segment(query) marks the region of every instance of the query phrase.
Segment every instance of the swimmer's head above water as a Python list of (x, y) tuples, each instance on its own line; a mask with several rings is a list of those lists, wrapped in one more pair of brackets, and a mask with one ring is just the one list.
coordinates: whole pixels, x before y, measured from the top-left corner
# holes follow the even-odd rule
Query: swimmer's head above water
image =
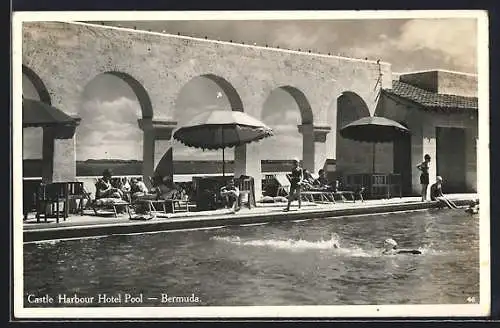
[(384, 248), (382, 252), (382, 254), (390, 255), (391, 254), (419, 254), (423, 253), (419, 250), (413, 249), (398, 249), (398, 245), (396, 241), (391, 238), (389, 238), (384, 241)]
[(397, 247), (397, 243), (394, 239), (390, 238), (389, 238), (385, 240), (384, 241), (384, 251), (388, 251), (395, 250)]

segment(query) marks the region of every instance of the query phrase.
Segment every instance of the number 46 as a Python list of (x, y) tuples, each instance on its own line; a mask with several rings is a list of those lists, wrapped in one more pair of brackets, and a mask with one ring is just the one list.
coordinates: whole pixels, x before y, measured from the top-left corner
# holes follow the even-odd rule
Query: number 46
[(475, 303), (476, 302), (476, 298), (474, 297), (468, 297), (467, 300), (468, 303)]

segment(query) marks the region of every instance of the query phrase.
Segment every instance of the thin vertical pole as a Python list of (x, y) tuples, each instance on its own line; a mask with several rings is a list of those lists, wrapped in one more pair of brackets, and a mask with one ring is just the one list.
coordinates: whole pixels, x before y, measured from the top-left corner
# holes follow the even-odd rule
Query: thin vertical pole
[(224, 136), (224, 127), (222, 127), (222, 151), (223, 159), (222, 157), (223, 162), (222, 164), (222, 168), (223, 178), (225, 175), (225, 153)]
[(222, 167), (222, 171), (224, 177), (225, 175), (225, 159), (224, 152), (225, 148), (223, 148), (222, 151), (222, 162), (223, 160)]

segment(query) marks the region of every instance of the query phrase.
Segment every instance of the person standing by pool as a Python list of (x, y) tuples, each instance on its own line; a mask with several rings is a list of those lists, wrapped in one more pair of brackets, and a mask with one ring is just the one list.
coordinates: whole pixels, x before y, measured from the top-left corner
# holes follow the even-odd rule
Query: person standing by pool
[(300, 166), (300, 163), (298, 159), (293, 159), (293, 167), (290, 176), (290, 191), (288, 196), (288, 200), (287, 207), (283, 211), (289, 211), (291, 203), (294, 199), (298, 199), (298, 208), (301, 209), (301, 187), (303, 179), (303, 170)]
[(431, 184), (430, 192), (430, 196), (432, 201), (438, 200), (439, 201), (447, 206), (447, 207), (456, 209), (457, 208), (458, 208), (452, 201), (447, 199), (444, 195), (442, 191), (442, 184), (443, 180), (441, 176), (437, 176), (436, 178), (436, 182), (432, 185)]
[(417, 167), (421, 172), (420, 179), (420, 181), (422, 188), (421, 190), (422, 202), (425, 202), (427, 197), (427, 188), (429, 184), (429, 164), (431, 160), (430, 154), (426, 154), (424, 157), (424, 162), (420, 163)]

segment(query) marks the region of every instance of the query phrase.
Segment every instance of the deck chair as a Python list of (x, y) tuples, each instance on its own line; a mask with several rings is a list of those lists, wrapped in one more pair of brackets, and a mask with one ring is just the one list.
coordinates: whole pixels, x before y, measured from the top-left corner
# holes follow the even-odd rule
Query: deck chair
[(286, 173), (279, 173), (274, 176), (275, 179), (278, 183), (278, 187), (277, 191), (276, 196), (280, 196), (280, 192), (284, 192), (287, 196), (289, 194), (291, 185), (290, 181)]
[(250, 209), (256, 206), (255, 193), (254, 181), (253, 177), (245, 176), (241, 175), (239, 179), (235, 179), (236, 186), (237, 186), (240, 192), (238, 202), (238, 206), (246, 205)]
[(80, 215), (83, 215), (84, 205), (84, 201), (88, 196), (85, 191), (83, 182), (68, 182), (67, 185), (68, 190), (67, 191), (67, 197), (68, 203), (67, 205), (69, 210), (70, 209), (72, 204), (68, 202), (72, 202), (76, 203), (76, 208), (73, 210), (77, 213), (80, 213)]
[[(84, 183), (84, 189), (86, 197), (88, 201), (86, 206), (91, 208), (96, 216), (112, 215), (116, 218), (118, 213), (117, 208), (123, 206), (128, 214), (129, 218), (131, 217), (130, 207), (130, 203), (121, 199), (113, 198), (96, 198), (95, 196), (97, 193), (97, 188), (95, 184), (98, 180), (94, 180), (93, 188), (86, 189)], [(93, 190), (94, 198), (92, 198), (92, 193), (87, 190)], [(86, 184), (87, 187), (91, 184)]]
[[(309, 183), (305, 183), (301, 191), (301, 196), (303, 200), (311, 202), (330, 203), (335, 203), (335, 198), (333, 192)], [(312, 179), (316, 180), (319, 178), (319, 174), (308, 173)]]

